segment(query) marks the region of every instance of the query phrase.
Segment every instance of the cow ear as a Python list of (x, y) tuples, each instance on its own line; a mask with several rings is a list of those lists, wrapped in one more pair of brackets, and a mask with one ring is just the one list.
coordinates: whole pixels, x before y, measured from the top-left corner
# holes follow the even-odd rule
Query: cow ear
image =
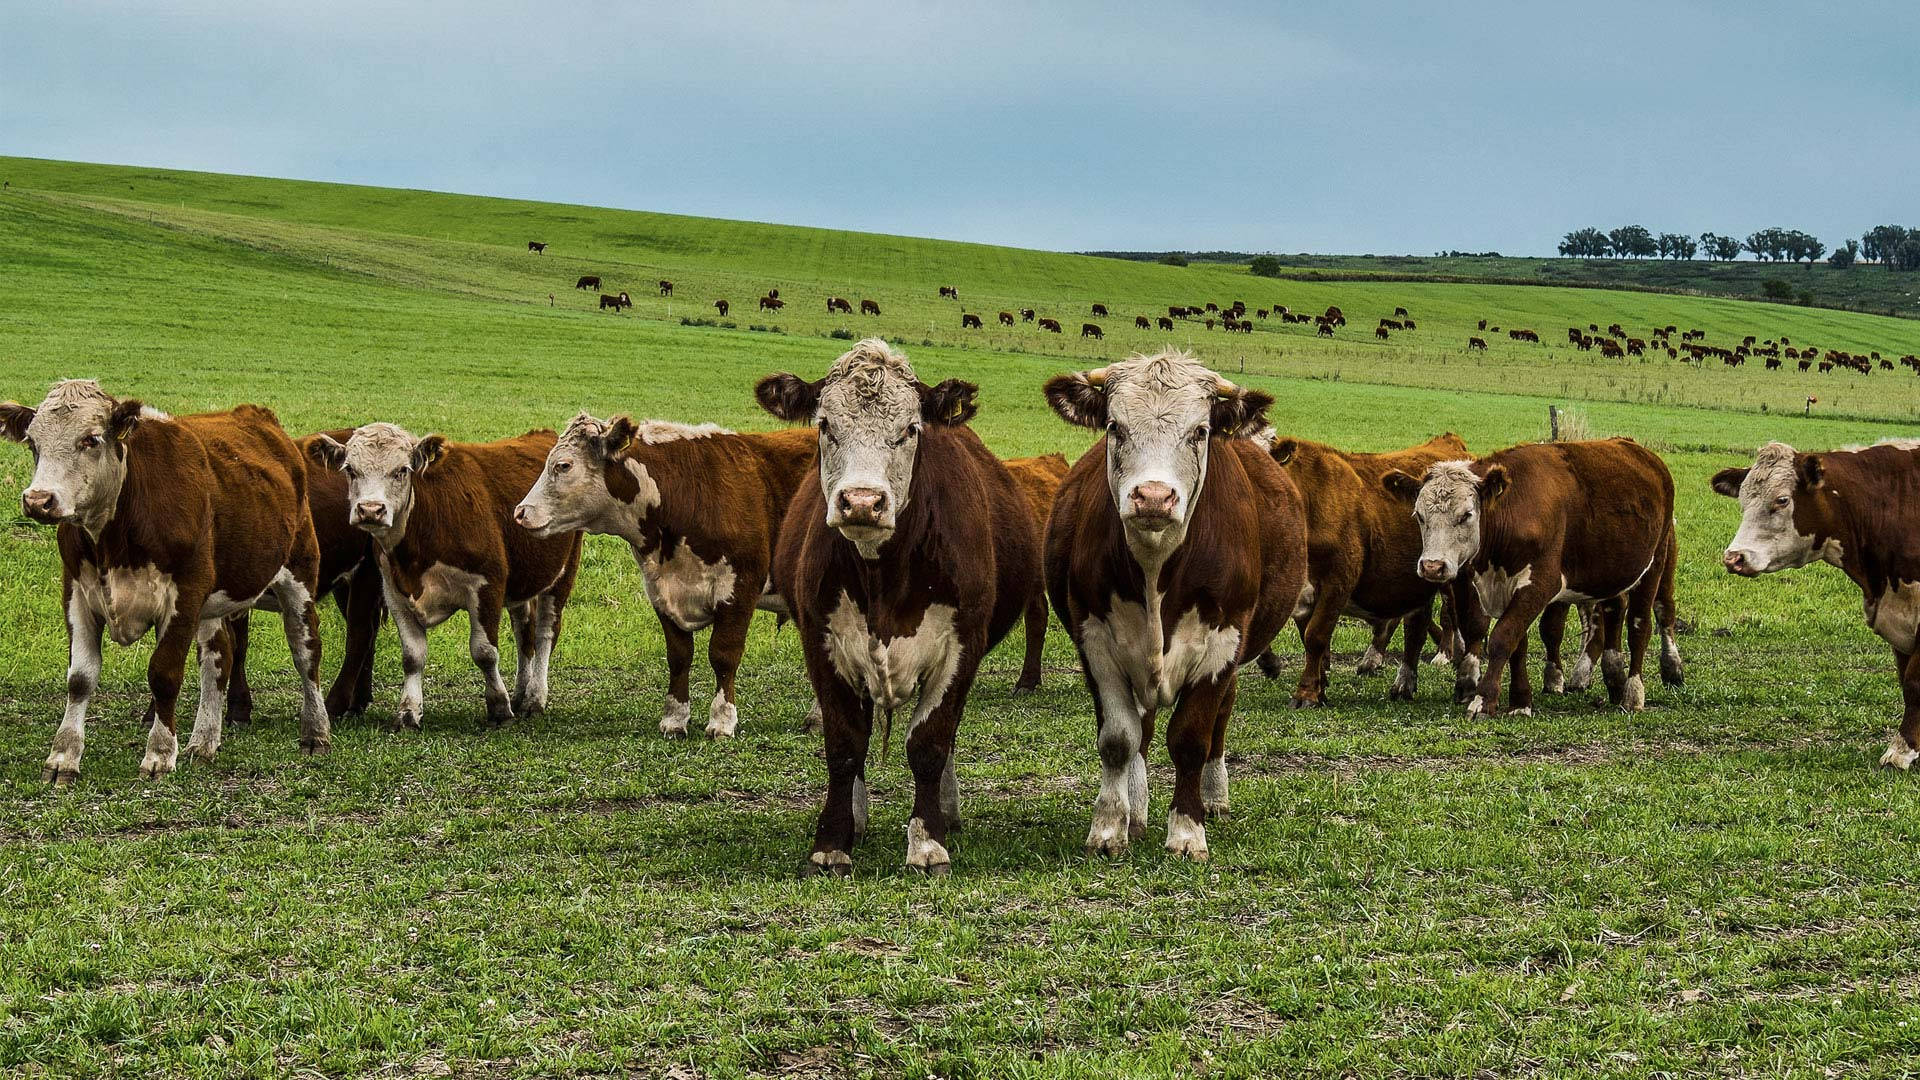
[(763, 409), (777, 418), (792, 423), (811, 421), (818, 407), (820, 382), (809, 383), (795, 375), (783, 372), (766, 376), (755, 385), (755, 397)]
[(1809, 490), (1816, 490), (1820, 485), (1824, 475), (1823, 465), (1820, 456), (1815, 454), (1807, 454), (1799, 463), (1798, 472), (1801, 486)]
[(27, 437), (27, 430), (37, 411), (33, 408), (8, 401), (0, 404), (0, 429), (8, 440), (23, 443)]
[(1482, 505), (1490, 507), (1509, 487), (1510, 480), (1508, 472), (1503, 465), (1493, 465), (1480, 483), (1480, 494)]
[(316, 462), (327, 468), (337, 470), (345, 466), (346, 456), (346, 447), (331, 436), (323, 433), (316, 436), (307, 446), (307, 453)]
[(1282, 465), (1286, 465), (1293, 459), (1299, 448), (1299, 444), (1297, 440), (1289, 438), (1281, 440), (1273, 444), (1270, 452), (1275, 461)]
[(106, 431), (110, 438), (116, 441), (123, 440), (140, 422), (144, 408), (143, 403), (135, 399), (117, 401), (110, 413)]
[(1072, 374), (1055, 376), (1045, 384), (1044, 393), (1049, 404), (1062, 419), (1071, 424), (1097, 430), (1104, 428), (1107, 422), (1107, 400), (1103, 385), (1094, 379), (1089, 372), (1077, 372)]
[(1421, 487), (1421, 481), (1403, 471), (1391, 469), (1381, 477), (1381, 483), (1388, 492), (1404, 502), (1411, 503), (1417, 496)]
[(922, 417), (925, 422), (956, 426), (968, 423), (978, 412), (977, 400), (978, 388), (976, 384), (957, 379), (948, 379), (933, 388), (921, 388)]
[(1711, 484), (1713, 490), (1720, 495), (1737, 498), (1741, 487), (1750, 470), (1749, 468), (1728, 468), (1719, 471), (1712, 477)]
[(446, 439), (438, 433), (425, 436), (416, 443), (410, 458), (410, 466), (416, 474), (424, 472), (443, 457), (446, 449)]
[(1252, 389), (1234, 388), (1230, 393), (1215, 398), (1211, 408), (1210, 423), (1215, 434), (1225, 437), (1234, 437), (1243, 433), (1258, 431), (1266, 425), (1265, 410), (1275, 402), (1273, 396), (1265, 391)]
[(609, 420), (599, 439), (601, 450), (608, 458), (631, 445), (637, 433), (636, 424), (629, 415), (621, 414)]

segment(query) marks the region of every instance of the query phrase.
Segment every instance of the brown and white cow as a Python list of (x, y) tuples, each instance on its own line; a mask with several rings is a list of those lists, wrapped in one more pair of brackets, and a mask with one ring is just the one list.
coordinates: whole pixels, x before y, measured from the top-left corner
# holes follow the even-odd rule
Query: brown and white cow
[[(578, 532), (537, 539), (512, 522), (514, 506), (539, 477), (545, 458), (557, 440), (551, 431), (536, 431), (489, 443), (453, 443), (434, 433), (418, 439), (394, 424), (362, 425), (344, 443), (322, 434), (308, 449), (314, 459), (346, 473), (351, 522), (372, 536), (377, 546), (387, 604), (400, 638), (405, 679), (396, 718), (398, 727), (421, 727), (427, 630), (463, 610), (469, 617), (469, 653), (484, 678), (488, 722), (498, 723), (545, 709), (549, 660), (577, 571), (583, 537)], [(503, 607), (511, 618), (517, 649), (517, 678), (511, 699), (499, 671), (499, 622)]]
[[(1599, 600), (1604, 622), (1602, 668), (1611, 703), (1633, 712), (1644, 707), (1643, 659), (1654, 624), (1654, 609), (1675, 541), (1672, 478), (1662, 459), (1628, 438), (1531, 444), (1506, 449), (1473, 462), (1443, 461), (1429, 467), (1422, 481), (1398, 470), (1382, 478), (1385, 486), (1411, 505), (1423, 539), (1416, 569), (1420, 577), (1435, 584), (1454, 583), (1456, 612), (1468, 643), (1486, 636), (1484, 671), (1473, 651), (1460, 657), (1460, 682), (1474, 684), (1467, 712), (1497, 714), (1502, 671), (1511, 660), (1510, 706), (1515, 713), (1531, 716), (1532, 692), (1525, 656), (1529, 627), (1553, 605)], [(1620, 644), (1623, 620), (1629, 624), (1629, 655), (1623, 663)]]
[[(1390, 635), (1392, 624), (1404, 619), (1403, 655), (1388, 698), (1411, 700), (1417, 685), (1419, 658), (1428, 636), (1434, 597), (1441, 587), (1418, 576), (1416, 565), (1421, 545), (1420, 531), (1402, 503), (1381, 485), (1381, 477), (1396, 470), (1418, 475), (1437, 461), (1472, 458), (1459, 436), (1447, 433), (1419, 445), (1388, 453), (1350, 454), (1327, 445), (1290, 437), (1272, 442), (1272, 457), (1285, 468), (1303, 498), (1308, 522), (1308, 581), (1296, 610), (1305, 651), (1303, 670), (1292, 701), (1295, 708), (1325, 705), (1332, 636), (1341, 615), (1355, 616)], [(1374, 648), (1385, 649), (1377, 634)]]
[(707, 654), (717, 682), (705, 731), (709, 737), (733, 737), (738, 723), (735, 678), (756, 607), (785, 613), (785, 605), (768, 592), (774, 543), (784, 511), (815, 462), (815, 438), (809, 430), (738, 434), (710, 424), (688, 425), (618, 416), (604, 422), (583, 412), (572, 419), (554, 445), (539, 476), (514, 511), (515, 520), (535, 537), (550, 537), (576, 532), (613, 535), (629, 542), (665, 638), (670, 682), (659, 730), (670, 738), (686, 735), (690, 720), (690, 676), (697, 632), (711, 628)]
[[(1036, 529), (1036, 544), (1043, 540), (1042, 533), (1050, 516), (1055, 497), (1070, 468), (1063, 454), (1051, 453), (1039, 456), (1006, 460), (1005, 465), (1028, 501)], [(1048, 622), (1048, 607), (1044, 588), (1035, 591), (1025, 616), (1025, 652), (1022, 670), (1014, 688), (1016, 694), (1035, 690), (1040, 686), (1042, 677), (1041, 667)]]
[(1903, 699), (1903, 719), (1878, 763), (1907, 771), (1920, 759), (1920, 592), (1920, 533), (1910, 521), (1914, 492), (1920, 492), (1920, 443), (1895, 441), (1856, 450), (1804, 453), (1777, 441), (1760, 448), (1752, 467), (1723, 469), (1711, 479), (1715, 492), (1739, 499), (1742, 515), (1738, 530), (1723, 555), (1727, 571), (1749, 578), (1824, 561), (1840, 569), (1862, 590), (1866, 624), (1893, 648)]
[(810, 382), (792, 374), (769, 375), (756, 385), (756, 398), (767, 411), (787, 421), (814, 421), (819, 447), (819, 482), (802, 484), (784, 520), (776, 557), (775, 585), (788, 600), (800, 631), (810, 681), (823, 712), (828, 788), (805, 873), (850, 874), (852, 846), (867, 823), (866, 767), (875, 709), (884, 714), (889, 735), (894, 711), (914, 701), (905, 741), (916, 792), (906, 832), (908, 867), (943, 874), (951, 865), (947, 837), (958, 817), (958, 792), (953, 770), (954, 740), (981, 659), (1017, 622), (1040, 586), (1037, 532), (1027, 501), (1006, 468), (966, 425), (977, 410), (975, 385), (954, 378), (931, 387), (919, 381), (906, 357), (879, 339), (867, 339), (837, 359), (824, 378)]
[(1158, 709), (1171, 709), (1166, 742), (1177, 773), (1167, 825), (1166, 849), (1200, 861), (1208, 857), (1204, 820), (1229, 806), (1223, 747), (1241, 663), (1263, 651), (1293, 610), (1304, 584), (1307, 564), (1304, 513), (1297, 490), (1263, 446), (1247, 436), (1262, 431), (1271, 395), (1234, 386), (1186, 353), (1171, 349), (1152, 356), (1135, 355), (1102, 369), (1054, 377), (1044, 388), (1050, 404), (1065, 421), (1105, 433), (1073, 467), (1057, 498), (1047, 531), (1046, 564), (1050, 600), (1075, 642), (1095, 704), (1102, 778), (1086, 843), (1089, 852), (1115, 854), (1145, 834), (1149, 800), (1145, 753)]
[(38, 408), (0, 403), (0, 425), (9, 439), (28, 443), (34, 455), (33, 477), (21, 498), (24, 513), (39, 523), (57, 524), (70, 657), (66, 711), (45, 766), (44, 780), (62, 786), (79, 777), (88, 705), (100, 677), (102, 631), (123, 647), (156, 630), (158, 641), (148, 666), (150, 728), (139, 774), (150, 779), (174, 771), (178, 747), (175, 710), (189, 647), (200, 647), (199, 705), (187, 748), (190, 757), (213, 761), (222, 737), (221, 700), (232, 656), (226, 617), (255, 606), (279, 610), (301, 687), (300, 744), (304, 754), (327, 753), (331, 744), (329, 720), (317, 681), (321, 646), (315, 605), (319, 556), (306, 507), (306, 470), (295, 446), (268, 409), (244, 404), (229, 411), (176, 418), (107, 393), (92, 379), (58, 382)]

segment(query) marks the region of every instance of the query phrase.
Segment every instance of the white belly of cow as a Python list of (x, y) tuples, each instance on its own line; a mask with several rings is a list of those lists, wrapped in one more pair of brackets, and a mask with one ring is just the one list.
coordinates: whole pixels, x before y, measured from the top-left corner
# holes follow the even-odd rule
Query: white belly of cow
[(164, 635), (177, 607), (178, 589), (171, 576), (150, 565), (138, 568), (109, 568), (103, 576), (92, 563), (79, 566), (73, 581), (74, 594), (83, 606), (103, 621), (112, 640), (121, 645), (130, 645), (154, 627)]
[(729, 561), (723, 557), (712, 562), (701, 560), (687, 544), (681, 543), (671, 559), (661, 560), (656, 554), (641, 561), (643, 577), (648, 597), (655, 607), (674, 621), (681, 629), (691, 632), (706, 628), (713, 623), (721, 605), (732, 601), (737, 577)]
[(1895, 649), (1903, 653), (1913, 653), (1916, 640), (1916, 631), (1920, 629), (1920, 583), (1907, 583), (1897, 582), (1890, 585), (1882, 592), (1870, 615), (1869, 626)]
[(1532, 579), (1532, 565), (1527, 565), (1516, 573), (1509, 573), (1497, 567), (1492, 567), (1475, 573), (1473, 585), (1482, 607), (1487, 614), (1496, 618), (1503, 614), (1511, 603), (1514, 596), (1529, 585)]
[(1196, 610), (1185, 611), (1162, 646), (1160, 629), (1144, 604), (1114, 600), (1105, 618), (1088, 618), (1082, 625), (1082, 646), (1088, 653), (1088, 662), (1096, 680), (1117, 677), (1124, 680), (1137, 706), (1143, 711), (1173, 706), (1182, 688), (1191, 683), (1216, 678), (1230, 671), (1238, 657), (1240, 637), (1238, 628), (1205, 626)]
[(477, 605), (479, 592), (486, 583), (485, 577), (442, 563), (436, 563), (421, 575), (419, 592), (407, 597), (414, 618), (424, 626), (436, 626), (457, 612), (470, 610)]
[(938, 704), (957, 669), (962, 651), (955, 627), (956, 608), (938, 603), (928, 606), (915, 633), (883, 640), (873, 633), (866, 615), (844, 591), (840, 601), (829, 617), (824, 641), (832, 666), (844, 681), (863, 690), (879, 707), (891, 710), (918, 696), (916, 720)]

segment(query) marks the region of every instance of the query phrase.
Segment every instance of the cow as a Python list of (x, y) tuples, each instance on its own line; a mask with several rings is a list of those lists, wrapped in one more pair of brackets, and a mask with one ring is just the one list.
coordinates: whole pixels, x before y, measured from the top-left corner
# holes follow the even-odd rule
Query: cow
[(1338, 306), (1329, 306), (1323, 316), (1326, 321), (1335, 325), (1344, 326), (1346, 322), (1343, 312)]
[(1325, 321), (1318, 322), (1317, 333), (1320, 336), (1330, 337), (1334, 336), (1334, 327), (1333, 323)]
[(543, 254), (547, 246), (545, 242), (529, 241), (527, 245), (527, 251), (530, 253), (536, 253)]
[(941, 298), (959, 299), (957, 288), (950, 286), (939, 286), (939, 294)]
[[(577, 532), (536, 540), (513, 522), (513, 507), (539, 476), (557, 437), (547, 430), (487, 443), (454, 443), (435, 433), (418, 439), (394, 424), (374, 423), (358, 427), (344, 442), (322, 434), (308, 448), (313, 461), (346, 473), (349, 519), (375, 541), (387, 604), (400, 639), (404, 680), (395, 726), (420, 729), (428, 630), (462, 610), (468, 614), (469, 654), (484, 679), (487, 722), (496, 724), (544, 710), (548, 699), (548, 665), (579, 564), (583, 536)], [(511, 698), (499, 670), (499, 620), (504, 607), (510, 616), (517, 648), (517, 675)]]
[(1152, 324), (1148, 317), (1142, 315), (1135, 318), (1135, 327), (1138, 329), (1152, 329)]
[(1380, 326), (1376, 328), (1375, 334), (1378, 339), (1384, 341), (1390, 339), (1390, 332), (1386, 326)]
[(660, 279), (657, 284), (659, 295), (663, 297), (672, 297), (675, 285), (670, 280)]
[(602, 279), (596, 275), (587, 275), (579, 277), (576, 284), (576, 290), (588, 290), (597, 291), (602, 285)]
[[(1416, 688), (1420, 653), (1428, 636), (1433, 599), (1440, 586), (1419, 577), (1415, 566), (1421, 546), (1419, 529), (1402, 504), (1383, 485), (1380, 478), (1395, 470), (1417, 475), (1438, 461), (1472, 459), (1463, 441), (1450, 432), (1414, 447), (1382, 454), (1349, 454), (1326, 445), (1295, 438), (1273, 439), (1270, 451), (1301, 495), (1307, 520), (1307, 585), (1293, 614), (1300, 629), (1305, 653), (1302, 672), (1291, 702), (1296, 709), (1326, 705), (1330, 647), (1339, 618), (1350, 614), (1379, 628), (1404, 619), (1404, 653), (1388, 699), (1411, 700)], [(1368, 658), (1376, 669), (1380, 661), (1370, 648)]]
[(1485, 340), (1477, 336), (1470, 336), (1468, 340), (1467, 347), (1469, 351), (1476, 350), (1485, 351), (1488, 346)]
[(775, 583), (797, 622), (809, 679), (823, 713), (828, 788), (803, 874), (850, 875), (852, 848), (867, 824), (867, 762), (876, 710), (884, 717), (883, 758), (896, 710), (913, 701), (904, 741), (915, 792), (906, 834), (906, 865), (934, 876), (950, 870), (949, 833), (958, 820), (958, 792), (953, 770), (955, 736), (981, 660), (1027, 611), (1040, 582), (1038, 527), (1012, 475), (966, 424), (977, 413), (976, 386), (955, 378), (931, 387), (919, 380), (907, 358), (883, 341), (869, 338), (838, 358), (824, 378), (810, 382), (790, 373), (769, 374), (754, 387), (757, 401), (772, 415), (790, 422), (814, 422), (819, 448), (818, 480), (803, 483), (783, 520), (775, 559)]
[(1165, 840), (1167, 850), (1200, 862), (1208, 857), (1204, 820), (1229, 808), (1224, 741), (1242, 662), (1263, 652), (1294, 608), (1306, 575), (1305, 520), (1300, 498), (1284, 471), (1251, 436), (1263, 431), (1270, 394), (1234, 386), (1184, 351), (1169, 349), (1149, 357), (1137, 354), (1106, 368), (1053, 377), (1044, 388), (1049, 404), (1064, 421), (1103, 433), (1075, 464), (1057, 497), (1047, 530), (1046, 573), (1050, 602), (1073, 638), (1095, 706), (1102, 777), (1085, 845), (1091, 853), (1120, 854), (1145, 833), (1149, 801), (1145, 752), (1157, 710), (1171, 709), (1166, 740), (1176, 775)]
[(724, 318), (728, 315), (730, 308), (729, 302), (724, 299), (719, 299), (713, 302), (713, 306), (719, 315)]
[(978, 315), (974, 314), (963, 313), (961, 326), (964, 328), (969, 328), (978, 329), (982, 328), (982, 320)]
[(37, 409), (9, 401), (0, 405), (0, 433), (32, 449), (32, 477), (21, 497), (22, 513), (38, 523), (55, 525), (69, 650), (66, 707), (44, 767), (43, 781), (62, 788), (78, 778), (84, 748), (86, 712), (100, 677), (102, 631), (120, 646), (131, 646), (153, 629), (158, 641), (148, 663), (148, 732), (139, 774), (152, 780), (175, 770), (178, 751), (176, 706), (190, 646), (200, 647), (200, 697), (187, 747), (188, 756), (211, 763), (222, 740), (221, 700), (232, 662), (226, 618), (258, 605), (279, 611), (301, 688), (300, 747), (304, 755), (326, 754), (331, 748), (330, 722), (318, 682), (321, 646), (316, 605), (319, 554), (307, 508), (306, 471), (298, 451), (269, 409), (245, 404), (225, 412), (173, 417), (132, 399), (115, 399), (91, 379), (57, 382)]
[(1106, 305), (1099, 303), (1095, 303), (1091, 305), (1091, 315), (1098, 317), (1106, 317), (1109, 313)]
[(1001, 325), (1010, 326), (1015, 325), (1015, 318), (1012, 312), (1005, 311), (998, 312), (998, 320)]
[[(1531, 715), (1532, 689), (1524, 663), (1528, 629), (1547, 609), (1563, 602), (1599, 601), (1604, 622), (1603, 672), (1610, 702), (1630, 712), (1644, 708), (1643, 661), (1658, 598), (1674, 560), (1673, 482), (1664, 461), (1628, 438), (1531, 444), (1506, 449), (1473, 462), (1443, 461), (1430, 466), (1421, 480), (1397, 470), (1384, 476), (1381, 483), (1411, 506), (1423, 540), (1416, 570), (1426, 582), (1454, 585), (1456, 615), (1468, 643), (1486, 637), (1484, 670), (1470, 650), (1459, 658), (1458, 672), (1470, 715), (1498, 713), (1502, 669), (1512, 660), (1510, 707), (1515, 714)], [(1620, 652), (1622, 623), (1631, 627), (1626, 661)], [(1663, 640), (1663, 669), (1672, 642)], [(1557, 656), (1549, 649), (1548, 661), (1557, 669)]]
[(633, 305), (626, 291), (616, 295), (601, 294), (599, 298), (599, 309), (603, 311), (611, 308), (617, 313), (624, 308), (628, 308)]
[(1168, 317), (1163, 316), (1156, 319), (1158, 329), (1171, 332), (1174, 328), (1173, 320)]
[(1024, 308), (1020, 310), (1020, 315), (1023, 322), (1033, 322), (1035, 318), (1035, 310), (1031, 308)]
[(774, 294), (770, 293), (761, 297), (758, 302), (760, 311), (777, 311), (784, 307), (785, 302)]
[(1061, 324), (1057, 320), (1049, 318), (1042, 318), (1038, 320), (1038, 325), (1044, 330), (1057, 334), (1062, 333), (1062, 329)]
[(1825, 562), (1839, 568), (1861, 590), (1866, 624), (1893, 650), (1903, 701), (1902, 718), (1878, 764), (1908, 771), (1920, 757), (1920, 664), (1915, 631), (1920, 630), (1920, 534), (1907, 521), (1906, 494), (1920, 484), (1920, 444), (1902, 439), (1855, 450), (1804, 452), (1778, 441), (1760, 448), (1751, 466), (1723, 469), (1712, 478), (1712, 490), (1740, 501), (1741, 521), (1721, 560), (1728, 573), (1750, 578)]
[[(1006, 460), (1005, 465), (1026, 498), (1034, 517), (1038, 544), (1060, 486), (1069, 470), (1069, 465), (1063, 454), (1051, 453), (1039, 456)], [(1048, 611), (1045, 593), (1042, 588), (1031, 598), (1025, 617), (1025, 652), (1022, 670), (1014, 688), (1016, 694), (1032, 691), (1040, 686), (1042, 674), (1041, 664), (1048, 622)]]
[(860, 303), (860, 310), (862, 315), (880, 316), (882, 314), (880, 306), (876, 302), (869, 299), (863, 299)]
[(852, 314), (853, 310), (850, 302), (843, 298), (830, 296), (825, 299), (827, 314), (838, 312)]
[(1408, 309), (1403, 306), (1397, 306), (1394, 311), (1394, 316), (1404, 318), (1409, 315)]
[(710, 424), (688, 425), (618, 416), (603, 421), (583, 412), (572, 419), (549, 451), (538, 477), (514, 509), (514, 521), (534, 538), (548, 539), (576, 533), (613, 535), (629, 543), (665, 639), (670, 682), (658, 729), (669, 739), (686, 736), (691, 718), (690, 676), (697, 632), (711, 628), (707, 649), (716, 684), (705, 732), (710, 739), (734, 737), (739, 717), (734, 681), (756, 607), (785, 615), (785, 604), (764, 590), (770, 579), (774, 542), (788, 504), (815, 464), (815, 438), (805, 430), (739, 434)]
[(1167, 310), (1169, 318), (1186, 318), (1189, 314), (1189, 309), (1183, 306), (1169, 306)]
[(1084, 323), (1081, 330), (1081, 338), (1086, 338), (1103, 339), (1103, 331), (1098, 325), (1090, 323)]

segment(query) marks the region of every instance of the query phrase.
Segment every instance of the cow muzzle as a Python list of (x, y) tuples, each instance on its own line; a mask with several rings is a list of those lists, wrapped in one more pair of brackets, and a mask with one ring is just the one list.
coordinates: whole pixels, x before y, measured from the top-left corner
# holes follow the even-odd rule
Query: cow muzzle
[(836, 527), (851, 527), (867, 529), (886, 529), (891, 527), (888, 512), (890, 508), (888, 496), (884, 491), (871, 488), (847, 488), (841, 490), (836, 497)]
[(1174, 523), (1176, 510), (1179, 500), (1178, 492), (1168, 484), (1156, 481), (1150, 481), (1135, 485), (1128, 494), (1128, 516), (1134, 523), (1147, 528), (1163, 528)]
[(383, 502), (364, 501), (355, 504), (352, 517), (352, 525), (363, 527), (384, 527), (390, 523), (389, 505)]
[(1730, 549), (1723, 554), (1722, 564), (1729, 573), (1745, 577), (1754, 577), (1759, 575), (1761, 571), (1750, 562), (1747, 552)]
[(52, 492), (39, 489), (32, 489), (23, 493), (21, 501), (23, 513), (32, 520), (47, 524), (57, 524), (69, 517), (71, 513), (60, 504), (58, 497)]
[(1418, 574), (1424, 580), (1432, 583), (1441, 584), (1450, 581), (1453, 576), (1446, 560), (1421, 558), (1418, 565)]
[(524, 504), (515, 507), (514, 520), (519, 526), (543, 537), (552, 520), (551, 514), (539, 508)]

